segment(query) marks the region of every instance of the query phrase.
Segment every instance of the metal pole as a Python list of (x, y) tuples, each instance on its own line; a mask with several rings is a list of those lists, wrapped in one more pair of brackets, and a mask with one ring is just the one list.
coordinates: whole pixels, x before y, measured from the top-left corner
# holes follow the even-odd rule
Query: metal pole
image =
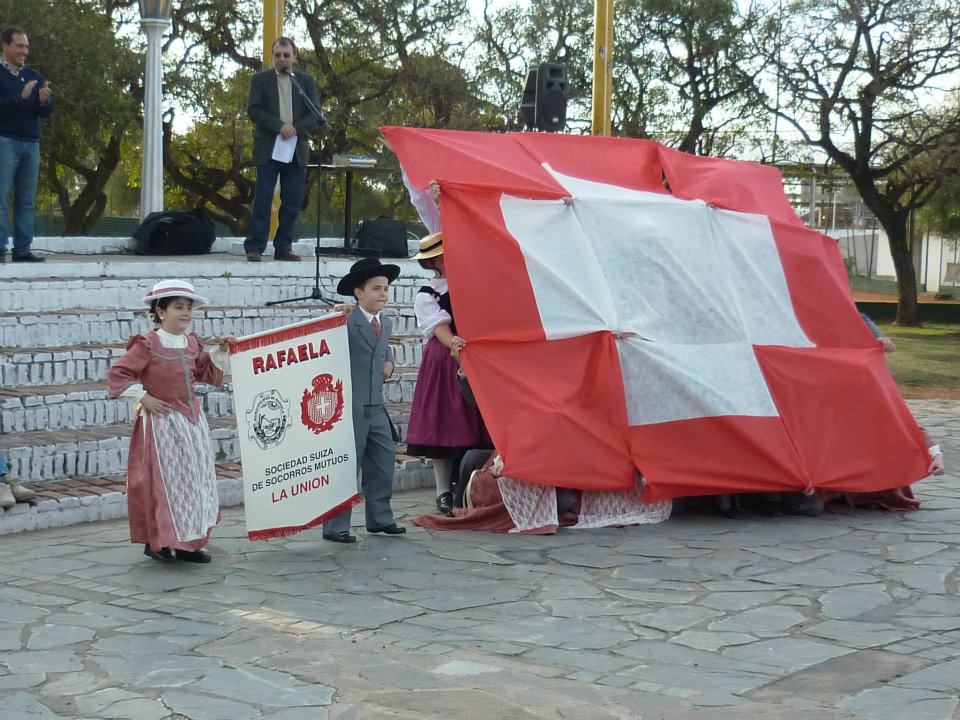
[(614, 34), (614, 0), (595, 0), (594, 56), (593, 62), (592, 109), (592, 125), (591, 130), (593, 134), (609, 136), (611, 132), (612, 65)]
[[(263, 0), (263, 62), (264, 68), (272, 68), (272, 48), (274, 41), (284, 33), (284, 0)], [(274, 237), (279, 224), (278, 216), (280, 204), (279, 178), (271, 205), (271, 216), (268, 237)]]
[(344, 249), (350, 248), (351, 236), (352, 208), (352, 194), (353, 172), (348, 169), (345, 173), (345, 203), (344, 226)]
[(272, 67), (272, 45), (276, 38), (282, 36), (284, 31), (284, 0), (263, 0), (263, 51), (264, 67)]
[(162, 104), (162, 86), (161, 43), (163, 32), (170, 25), (170, 21), (165, 19), (143, 19), (140, 25), (147, 38), (147, 48), (145, 62), (145, 81), (143, 135), (143, 153), (141, 175), (140, 221), (142, 221), (151, 213), (163, 210), (164, 203), (163, 194)]

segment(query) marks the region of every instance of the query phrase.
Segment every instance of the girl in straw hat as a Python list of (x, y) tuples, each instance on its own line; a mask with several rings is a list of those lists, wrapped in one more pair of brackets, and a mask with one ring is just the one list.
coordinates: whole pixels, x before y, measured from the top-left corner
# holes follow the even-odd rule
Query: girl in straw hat
[(219, 347), (207, 352), (196, 335), (188, 331), (194, 309), (207, 303), (187, 281), (169, 280), (158, 282), (143, 299), (156, 326), (153, 331), (129, 338), (126, 353), (111, 365), (108, 374), (109, 398), (125, 397), (136, 403), (136, 416), (129, 452), (127, 486), (128, 509), (132, 543), (144, 543), (144, 553), (157, 561), (172, 562), (177, 559), (193, 562), (210, 562), (211, 556), (204, 548), (220, 515), (210, 430), (195, 391), (196, 382), (222, 386), (224, 373), (229, 371), (228, 345), (235, 340), (231, 335), (216, 341)]
[(478, 410), (464, 399), (457, 382), (458, 363), (452, 355), (459, 353), (465, 343), (457, 334), (444, 267), (442, 233), (435, 233), (420, 240), (420, 253), (414, 257), (422, 266), (435, 272), (436, 277), (423, 286), (415, 297), (414, 308), (419, 329), (427, 340), (419, 369), (407, 433), (408, 454), (433, 458), (437, 497), (437, 508), (442, 514), (451, 515), (453, 506), (452, 480), (466, 451), (486, 442), (486, 432)]

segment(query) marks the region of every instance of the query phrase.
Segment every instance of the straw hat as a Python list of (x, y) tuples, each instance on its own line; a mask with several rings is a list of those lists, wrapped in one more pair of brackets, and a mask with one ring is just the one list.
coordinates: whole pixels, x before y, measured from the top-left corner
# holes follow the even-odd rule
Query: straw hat
[(153, 287), (143, 298), (143, 302), (147, 307), (151, 307), (152, 303), (157, 300), (170, 297), (184, 297), (193, 301), (193, 306), (197, 307), (208, 304), (208, 300), (197, 294), (194, 287), (191, 283), (182, 280), (172, 279), (157, 282)]
[(443, 254), (442, 239), (442, 232), (438, 232), (427, 236), (420, 240), (419, 246), (420, 252), (411, 259), (415, 260), (423, 260), (433, 258)]

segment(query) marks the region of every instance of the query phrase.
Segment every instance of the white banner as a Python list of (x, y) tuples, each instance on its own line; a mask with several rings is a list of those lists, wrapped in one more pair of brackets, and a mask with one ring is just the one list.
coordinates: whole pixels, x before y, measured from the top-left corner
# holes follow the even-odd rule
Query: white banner
[(247, 531), (250, 539), (257, 540), (286, 536), (309, 528), (359, 502), (351, 398), (351, 380), (346, 318), (337, 312), (240, 339), (231, 347), (231, 367), (235, 412), (239, 431)]

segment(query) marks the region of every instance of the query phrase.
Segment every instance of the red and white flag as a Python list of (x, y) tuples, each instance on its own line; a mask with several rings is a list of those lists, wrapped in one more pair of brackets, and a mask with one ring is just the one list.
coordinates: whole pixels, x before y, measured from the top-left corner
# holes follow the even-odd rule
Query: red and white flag
[(802, 225), (784, 194), (779, 170), (764, 165), (686, 155), (647, 140), (525, 133), (491, 134), (389, 127), (382, 130), (414, 188), (439, 179), (446, 268), (459, 332), (468, 342), (462, 361), (508, 475), (537, 483), (595, 490), (632, 489), (634, 467), (648, 479), (647, 500), (699, 494), (826, 489), (866, 493), (911, 484), (925, 475), (928, 460), (923, 437), (888, 372), (881, 351), (855, 309), (836, 241)]

